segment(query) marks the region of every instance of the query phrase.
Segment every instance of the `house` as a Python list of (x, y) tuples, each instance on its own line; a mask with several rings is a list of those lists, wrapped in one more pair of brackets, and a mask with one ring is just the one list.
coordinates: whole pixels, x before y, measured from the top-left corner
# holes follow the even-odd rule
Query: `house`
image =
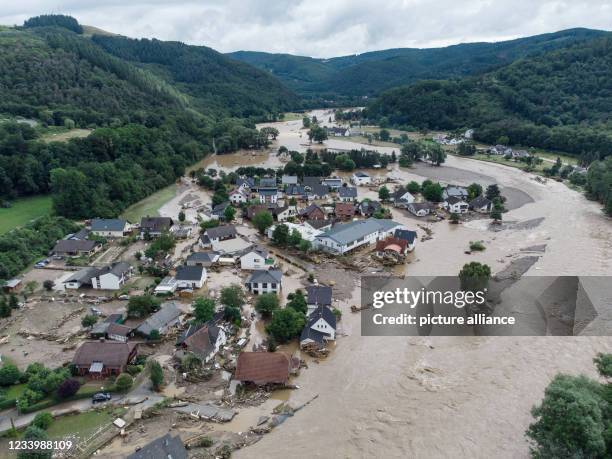
[(66, 237), (65, 239), (72, 240), (87, 240), (90, 233), (90, 230), (87, 228), (83, 228), (78, 231), (77, 232)]
[(271, 268), (274, 263), (273, 259), (268, 256), (268, 251), (261, 247), (255, 247), (240, 257), (240, 264), (242, 270), (267, 270)]
[(307, 322), (300, 336), (300, 347), (307, 348), (313, 346), (317, 348), (323, 348), (328, 341), (334, 341), (336, 336), (336, 317), (328, 306), (319, 306), (307, 317)]
[(91, 279), (95, 277), (96, 273), (98, 272), (98, 268), (92, 267), (87, 267), (76, 272), (66, 279), (63, 283), (66, 289), (78, 289), (83, 286), (90, 287), (93, 285)]
[(220, 220), (224, 220), (225, 218), (225, 212), (226, 208), (230, 206), (230, 202), (229, 201), (225, 201), (223, 202), (218, 204), (212, 207), (211, 212), (211, 217), (214, 219)]
[(461, 214), (462, 213), (467, 213), (469, 209), (469, 205), (467, 201), (462, 198), (457, 197), (453, 196), (449, 196), (445, 201), (443, 205), (446, 210), (451, 213)]
[(186, 259), (185, 264), (188, 266), (196, 266), (209, 267), (216, 263), (219, 259), (220, 255), (218, 252), (210, 251), (204, 252), (194, 252), (189, 255)]
[(249, 206), (246, 210), (246, 215), (245, 215), (247, 219), (252, 220), (254, 216), (258, 213), (263, 212), (268, 212), (272, 213), (273, 209), (277, 207), (275, 203), (274, 205), (256, 204), (258, 205), (253, 205)]
[(356, 201), (357, 197), (357, 189), (354, 187), (342, 187), (338, 190), (338, 194), (340, 201), (345, 202), (352, 202)]
[(142, 217), (140, 225), (140, 237), (143, 238), (147, 235), (151, 237), (159, 237), (163, 233), (169, 231), (173, 224), (173, 220), (168, 217)]
[(278, 293), (281, 291), (282, 277), (282, 273), (280, 270), (272, 269), (260, 270), (255, 271), (250, 275), (245, 284), (248, 290), (254, 294), (271, 293)]
[(205, 363), (211, 361), (221, 348), (227, 341), (227, 336), (224, 328), (216, 325), (211, 321), (204, 324), (191, 324), (181, 335), (177, 341), (177, 345), (183, 349), (194, 354), (198, 357)]
[(276, 207), (272, 209), (272, 214), (275, 219), (279, 222), (284, 222), (291, 218), (298, 216), (297, 206), (283, 206), (281, 207)]
[(277, 188), (271, 189), (262, 189), (260, 188), (258, 192), (259, 198), (259, 202), (263, 204), (264, 203), (270, 203), (274, 204), (277, 203), (279, 197)]
[(202, 266), (192, 266), (184, 265), (176, 268), (175, 278), (177, 282), (177, 289), (191, 289), (202, 288), (207, 278), (207, 270)]
[(324, 211), (320, 207), (315, 204), (312, 204), (298, 211), (298, 215), (303, 218), (310, 220), (325, 220), (326, 216)]
[(299, 200), (303, 200), (308, 198), (308, 193), (303, 185), (295, 184), (291, 184), (286, 187), (285, 194), (287, 198), (294, 198)]
[(329, 198), (329, 188), (324, 185), (319, 184), (311, 187), (309, 192), (307, 190), (307, 196), (308, 200), (323, 200)]
[(498, 155), (503, 155), (512, 154), (512, 148), (499, 144), (488, 148), (487, 152), (491, 154)]
[[(294, 231), (298, 232), (303, 240), (313, 242), (317, 235), (321, 234), (322, 230), (315, 229), (309, 225), (287, 222), (283, 223), (288, 229), (290, 234)], [(268, 228), (265, 234), (272, 240), (273, 235), (276, 225)]]
[(390, 259), (396, 262), (399, 262), (403, 260), (408, 251), (408, 244), (406, 240), (397, 238), (391, 236), (376, 242), (376, 253), (379, 258)]
[(250, 193), (242, 188), (238, 188), (229, 194), (229, 199), (232, 204), (239, 205), (239, 204), (248, 202), (250, 197)]
[(129, 337), (133, 336), (134, 327), (126, 326), (117, 322), (124, 317), (120, 314), (112, 314), (103, 321), (96, 324), (90, 331), (89, 336), (94, 339), (104, 338), (120, 342), (128, 342)]
[(251, 383), (256, 385), (279, 384), (285, 384), (288, 382), (291, 369), (291, 362), (288, 356), (280, 352), (241, 352), (238, 357), (234, 377), (235, 380), (245, 383)]
[(94, 289), (111, 290), (119, 290), (131, 276), (133, 271), (132, 266), (125, 262), (117, 262), (103, 268), (99, 269), (94, 273), (92, 273), (91, 284)]
[(407, 205), (406, 208), (409, 212), (418, 217), (428, 216), (433, 210), (435, 206), (431, 203), (426, 201), (424, 202), (414, 202)]
[(2, 286), (2, 290), (7, 293), (10, 293), (15, 292), (18, 290), (22, 283), (22, 279), (16, 278), (6, 280)]
[(366, 199), (360, 203), (358, 207), (359, 213), (363, 216), (368, 217), (372, 217), (376, 212), (382, 208), (382, 204), (380, 202)]
[(400, 188), (393, 193), (392, 196), (393, 206), (400, 208), (407, 208), (407, 206), (415, 201), (415, 197), (410, 193)]
[(78, 348), (72, 360), (72, 364), (77, 374), (81, 376), (88, 376), (96, 379), (100, 379), (111, 376), (116, 376), (126, 371), (127, 367), (135, 358), (137, 354), (137, 348), (136, 344), (132, 343), (112, 341), (107, 341), (103, 340), (85, 342)]
[(305, 187), (306, 191), (310, 191), (314, 186), (321, 185), (322, 177), (316, 177), (304, 176), (301, 181), (301, 184)]
[(249, 177), (246, 177), (242, 178), (238, 178), (236, 182), (236, 188), (241, 189), (246, 192), (249, 193), (254, 189), (255, 189), (255, 181), (253, 178)]
[(470, 209), (480, 213), (488, 213), (492, 211), (493, 205), (492, 201), (481, 195), (470, 201), (469, 205)]
[(525, 150), (515, 150), (511, 152), (512, 158), (515, 159), (527, 158), (531, 156), (530, 153)]
[(179, 324), (180, 322), (181, 312), (174, 302), (167, 302), (162, 304), (160, 309), (144, 321), (136, 330), (140, 334), (148, 338), (153, 331), (153, 330), (157, 330), (160, 334), (164, 334), (171, 328)]
[(281, 180), (282, 185), (297, 185), (298, 183), (298, 177), (294, 175), (282, 175)]
[(331, 190), (337, 190), (342, 187), (343, 182), (341, 178), (337, 177), (327, 177), (329, 178), (324, 178), (321, 182), (321, 184), (327, 187)]
[(170, 294), (175, 292), (177, 288), (178, 284), (177, 280), (172, 276), (165, 276), (155, 288), (154, 291), (155, 294)]
[[(201, 240), (205, 241), (207, 238), (208, 244), (213, 245), (219, 242), (231, 239), (235, 239), (237, 237), (237, 233), (236, 229), (234, 225), (222, 225), (212, 228), (208, 228), (205, 232)], [(205, 240), (204, 235), (206, 238)]]
[(258, 190), (265, 189), (276, 189), (277, 187), (277, 182), (275, 177), (264, 177), (260, 178)]
[(409, 252), (414, 250), (416, 242), (417, 233), (415, 231), (404, 229), (396, 229), (393, 235), (396, 238), (404, 240), (407, 242), (407, 249)]
[(91, 233), (98, 236), (113, 238), (123, 237), (129, 231), (130, 227), (127, 221), (119, 219), (93, 219), (91, 222)]
[(178, 239), (186, 239), (190, 237), (194, 229), (190, 226), (179, 225), (172, 228), (171, 232), (174, 237)]
[(468, 129), (464, 132), (463, 137), (466, 139), (471, 140), (473, 137), (474, 133), (474, 129)]
[(338, 202), (335, 206), (334, 211), (336, 218), (340, 220), (348, 220), (352, 219), (355, 215), (356, 210), (355, 205), (351, 202)]
[(366, 220), (358, 220), (347, 223), (335, 225), (329, 230), (317, 236), (314, 243), (315, 248), (338, 254), (343, 254), (362, 246), (372, 244), (393, 234), (395, 230), (404, 228), (402, 224), (386, 219), (378, 219), (370, 218)]
[(52, 251), (53, 254), (59, 256), (69, 256), (73, 257), (84, 256), (89, 256), (98, 251), (102, 246), (100, 242), (88, 240), (77, 240), (65, 239), (57, 242)]
[(456, 197), (466, 200), (469, 194), (465, 187), (449, 185), (443, 190), (443, 194), (442, 196), (444, 200), (448, 199), (450, 197)]
[(330, 219), (326, 220), (305, 220), (304, 225), (309, 227), (315, 230), (321, 231), (321, 232), (331, 228), (333, 221)]
[(363, 172), (359, 171), (354, 173), (351, 177), (350, 181), (356, 186), (363, 186), (371, 184), (372, 181), (370, 176)]
[(332, 301), (332, 288), (328, 286), (320, 285), (311, 285), (306, 287), (307, 299), (307, 317), (316, 309), (321, 306), (331, 307)]
[(349, 129), (342, 127), (326, 127), (327, 132), (329, 136), (338, 137), (342, 137), (351, 135)]
[(169, 432), (163, 436), (152, 441), (128, 456), (127, 459), (187, 459), (188, 457), (187, 451), (179, 435), (173, 437)]

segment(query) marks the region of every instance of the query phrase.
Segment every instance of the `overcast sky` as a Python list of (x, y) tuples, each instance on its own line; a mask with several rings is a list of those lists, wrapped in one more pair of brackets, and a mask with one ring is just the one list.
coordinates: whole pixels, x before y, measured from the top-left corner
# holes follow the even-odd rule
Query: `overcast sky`
[(60, 13), (72, 15), (82, 23), (132, 37), (153, 37), (165, 40), (177, 40), (192, 44), (202, 44), (223, 52), (249, 50), (297, 54), (318, 57), (329, 57), (397, 47), (434, 47), (465, 42), (502, 40), (578, 27), (609, 29), (612, 16), (612, 2), (608, 0), (309, 0), (27, 0), (0, 0), (0, 24), (22, 24), (27, 17), (47, 13)]

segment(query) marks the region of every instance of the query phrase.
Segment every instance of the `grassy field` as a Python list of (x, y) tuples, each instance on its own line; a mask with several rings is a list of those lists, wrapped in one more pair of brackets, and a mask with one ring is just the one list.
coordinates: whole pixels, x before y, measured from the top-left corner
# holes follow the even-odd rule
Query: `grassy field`
[(5, 398), (8, 399), (15, 399), (21, 396), (21, 395), (26, 388), (28, 386), (25, 384), (17, 384), (7, 388), (5, 391)]
[(38, 196), (18, 199), (13, 202), (11, 208), (0, 208), (0, 234), (3, 234), (15, 228), (23, 225), (34, 219), (51, 213), (52, 207), (52, 197), (48, 196)]
[(284, 113), (284, 117), (281, 121), (289, 121), (302, 120), (305, 115), (304, 113), (286, 112), (288, 113)]
[(125, 410), (118, 408), (108, 408), (101, 410), (93, 410), (74, 415), (67, 415), (56, 418), (47, 431), (50, 438), (55, 439), (59, 439), (64, 438), (70, 435), (77, 434), (81, 439), (85, 439), (92, 435), (98, 429), (102, 426), (110, 424), (115, 419), (123, 414)]
[(125, 219), (132, 223), (140, 221), (141, 217), (149, 215), (150, 216), (157, 216), (159, 208), (175, 196), (176, 192), (176, 185), (174, 184), (160, 190), (153, 194), (129, 207), (121, 214), (121, 218)]
[(69, 130), (65, 128), (47, 128), (41, 137), (41, 140), (45, 142), (64, 142), (70, 139), (75, 138), (81, 138), (86, 137), (93, 131), (89, 129), (73, 129)]

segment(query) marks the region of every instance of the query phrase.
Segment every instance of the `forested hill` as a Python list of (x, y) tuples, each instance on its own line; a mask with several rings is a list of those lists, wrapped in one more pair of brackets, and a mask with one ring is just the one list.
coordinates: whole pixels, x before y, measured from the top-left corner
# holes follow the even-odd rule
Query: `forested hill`
[(484, 75), (457, 80), (419, 82), (413, 85), (388, 91), (370, 104), (365, 114), (368, 118), (396, 125), (433, 129), (475, 128), (477, 139), (492, 143), (505, 135), (511, 144), (555, 149), (579, 155), (583, 153), (607, 155), (612, 151), (612, 38), (600, 38), (548, 53), (542, 56), (524, 59)]
[(142, 39), (132, 39), (118, 36), (94, 35), (92, 40), (108, 52), (121, 59), (141, 65), (152, 73), (158, 75), (191, 97), (196, 108), (244, 117), (253, 116), (262, 116), (267, 113), (278, 112), (298, 106), (298, 98), (278, 80), (267, 73), (247, 64), (230, 59), (208, 47), (200, 46), (191, 46), (176, 42)]
[(572, 29), (563, 31), (495, 43), (476, 43), (462, 44), (441, 48), (421, 49), (401, 48), (326, 59), (317, 59), (292, 55), (242, 51), (228, 54), (232, 57), (265, 70), (281, 79), (291, 88), (313, 99), (335, 99), (339, 96), (373, 96), (387, 89), (425, 79), (440, 79), (477, 74), (512, 62), (517, 59), (569, 46), (577, 42), (592, 39), (609, 33), (590, 29)]

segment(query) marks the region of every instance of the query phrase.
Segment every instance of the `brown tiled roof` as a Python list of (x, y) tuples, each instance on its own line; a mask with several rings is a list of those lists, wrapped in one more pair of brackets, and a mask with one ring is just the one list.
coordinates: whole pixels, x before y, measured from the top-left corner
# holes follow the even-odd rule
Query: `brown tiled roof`
[(336, 216), (351, 216), (355, 215), (355, 207), (353, 203), (344, 203), (340, 202), (335, 204), (335, 212)]
[(288, 358), (284, 353), (256, 352), (242, 352), (238, 358), (235, 375), (235, 380), (252, 382), (259, 385), (274, 383), (287, 383), (289, 376), (289, 369), (290, 363)]
[(110, 323), (107, 328), (106, 333), (109, 335), (129, 336), (129, 333), (134, 329), (131, 327), (116, 323)]
[(92, 362), (102, 362), (104, 366), (113, 367), (120, 367), (126, 365), (130, 354), (136, 345), (133, 343), (125, 343), (109, 341), (92, 341), (84, 343), (78, 348), (72, 361), (75, 366), (90, 366)]

